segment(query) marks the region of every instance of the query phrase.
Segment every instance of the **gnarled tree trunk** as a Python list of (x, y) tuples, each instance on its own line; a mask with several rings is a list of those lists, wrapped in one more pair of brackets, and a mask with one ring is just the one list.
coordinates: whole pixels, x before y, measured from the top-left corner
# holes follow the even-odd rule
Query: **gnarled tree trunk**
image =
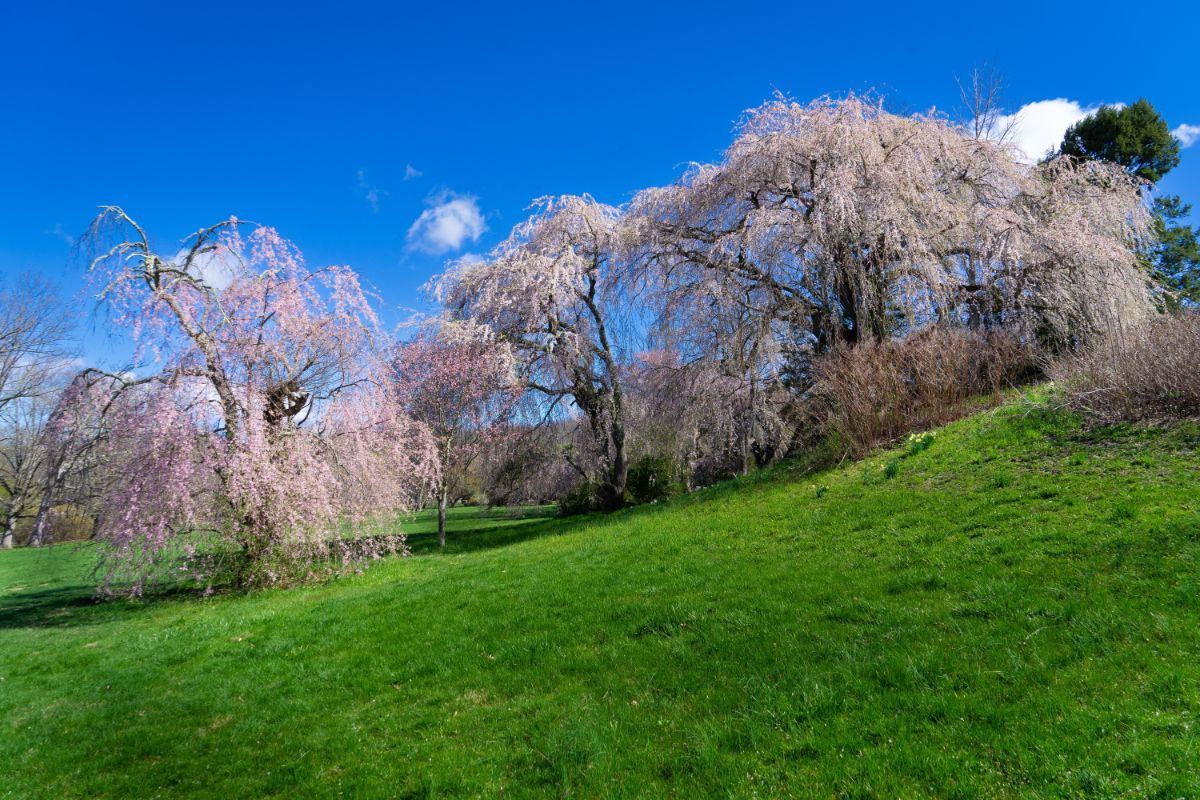
[(10, 513), (5, 522), (2, 536), (0, 536), (0, 549), (8, 550), (13, 548), (15, 527), (17, 519), (17, 514)]
[(447, 484), (444, 479), (441, 484), (438, 496), (438, 527), (437, 531), (439, 548), (444, 548), (446, 540), (446, 515), (448, 496), (448, 489)]

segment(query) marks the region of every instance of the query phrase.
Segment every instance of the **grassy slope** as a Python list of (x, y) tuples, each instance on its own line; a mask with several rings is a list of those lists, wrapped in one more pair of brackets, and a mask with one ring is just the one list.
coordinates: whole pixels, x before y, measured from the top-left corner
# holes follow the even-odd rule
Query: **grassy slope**
[(85, 551), (0, 553), (0, 797), (528, 796), (951, 797), (1200, 796), (1200, 624), (1200, 430), (1084, 432), (1069, 418), (1016, 405), (954, 424), (926, 451), (902, 458), (891, 480), (881, 468), (896, 452), (816, 476), (796, 477), (786, 467), (660, 506), (582, 520), (536, 519), (491, 530), (465, 510), (452, 523), (461, 544), (447, 555), (419, 554), (328, 585), (242, 597), (92, 605), (80, 584)]

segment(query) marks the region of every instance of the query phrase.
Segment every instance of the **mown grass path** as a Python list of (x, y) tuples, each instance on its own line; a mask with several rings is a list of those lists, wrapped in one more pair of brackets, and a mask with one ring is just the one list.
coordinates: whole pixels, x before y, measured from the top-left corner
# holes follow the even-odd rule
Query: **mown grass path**
[(1087, 797), (1198, 797), (1200, 788), (1200, 428), (1084, 430), (1076, 419), (1019, 401), (946, 428), (921, 452), (894, 451), (813, 476), (786, 466), (674, 501), (605, 517), (515, 520), (496, 526), (458, 509), (444, 555), (414, 535), (414, 555), (326, 585), (252, 595), (93, 604), (85, 584), (87, 553), (66, 548), (0, 554), (0, 797)]

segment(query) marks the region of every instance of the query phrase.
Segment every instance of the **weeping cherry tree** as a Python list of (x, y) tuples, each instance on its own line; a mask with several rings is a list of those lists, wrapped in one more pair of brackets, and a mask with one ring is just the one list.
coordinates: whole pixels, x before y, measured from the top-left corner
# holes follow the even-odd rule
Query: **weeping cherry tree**
[(470, 320), (489, 329), (500, 343), (512, 350), (523, 386), (545, 397), (548, 415), (564, 401), (570, 401), (582, 415), (587, 434), (583, 457), (567, 452), (568, 460), (584, 479), (595, 484), (599, 506), (610, 509), (622, 506), (627, 475), (626, 424), (620, 372), (621, 352), (615, 337), (622, 318), (618, 211), (587, 196), (565, 196), (538, 200), (533, 215), (514, 229), (509, 237), (482, 261), (461, 261), (433, 282), (434, 293), (454, 318)]
[(836, 346), (884, 340), (933, 323), (1016, 327), (1058, 346), (1106, 330), (1116, 321), (1138, 319), (1148, 308), (1145, 281), (1129, 246), (1146, 235), (1148, 219), (1137, 181), (1112, 166), (1060, 158), (1035, 167), (1018, 162), (1009, 146), (976, 136), (936, 114), (903, 117), (886, 112), (879, 101), (853, 96), (841, 100), (823, 99), (804, 105), (778, 98), (750, 112), (720, 163), (694, 165), (677, 184), (643, 191), (633, 200), (630, 217), (641, 249), (639, 262), (657, 287), (663, 326), (704, 352), (714, 352), (714, 334), (730, 349), (752, 342), (754, 359), (796, 364)]
[(379, 536), (347, 536), (345, 531), (408, 508), (419, 491), (436, 477), (436, 459), (429, 431), (410, 419), (388, 386), (388, 343), (356, 275), (345, 266), (308, 271), (297, 249), (272, 230), (231, 219), (193, 233), (177, 252), (158, 253), (141, 227), (119, 208), (107, 207), (93, 224), (88, 239), (99, 251), (88, 273), (111, 324), (131, 337), (146, 367), (76, 394), (77, 401), (102, 406), (106, 432), (101, 448), (114, 473), (98, 499), (97, 537), (105, 546), (106, 587), (127, 578), (134, 594), (165, 569), (180, 563), (198, 580), (228, 577), (241, 586), (283, 583), (322, 571), (343, 568), (403, 547), (403, 539), (388, 522)]

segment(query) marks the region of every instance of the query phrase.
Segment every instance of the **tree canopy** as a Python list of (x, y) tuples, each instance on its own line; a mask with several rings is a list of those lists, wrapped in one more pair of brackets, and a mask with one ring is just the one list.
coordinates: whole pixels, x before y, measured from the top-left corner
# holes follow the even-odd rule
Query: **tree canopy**
[(1133, 104), (1121, 107), (1109, 105), (1103, 106), (1091, 115), (1071, 126), (1065, 134), (1060, 150), (1061, 154), (1083, 159), (1105, 161), (1119, 165), (1132, 175), (1152, 183), (1157, 183), (1180, 162), (1179, 141), (1172, 135), (1166, 122), (1146, 99), (1139, 99)]
[[(1103, 106), (1094, 114), (1073, 125), (1066, 133), (1060, 150), (1062, 154), (1080, 159), (1104, 161), (1118, 165), (1137, 178), (1155, 185), (1180, 163), (1180, 143), (1171, 133), (1166, 122), (1147, 100), (1140, 99), (1132, 105), (1123, 107)], [(1138, 255), (1155, 281), (1165, 289), (1165, 306), (1200, 302), (1200, 242), (1198, 231), (1182, 221), (1190, 214), (1191, 206), (1177, 196), (1157, 197), (1152, 204), (1151, 238)]]

